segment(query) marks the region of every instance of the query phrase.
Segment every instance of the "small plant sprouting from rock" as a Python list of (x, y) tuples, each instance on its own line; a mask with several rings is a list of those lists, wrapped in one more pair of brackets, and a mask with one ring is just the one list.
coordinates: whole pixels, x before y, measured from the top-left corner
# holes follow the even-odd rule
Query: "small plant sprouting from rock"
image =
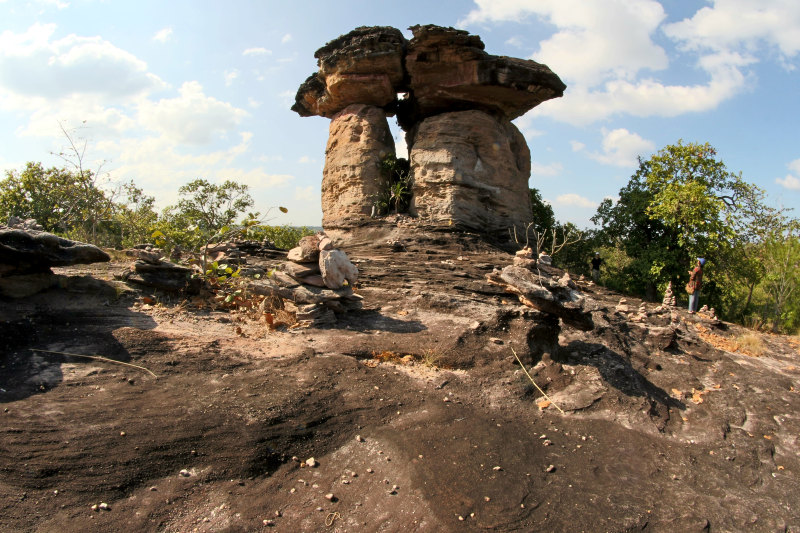
[(381, 161), (381, 184), (380, 191), (374, 201), (375, 214), (383, 216), (392, 212), (396, 214), (407, 212), (411, 198), (410, 165), (409, 160), (402, 158), (398, 158), (393, 154), (387, 154)]

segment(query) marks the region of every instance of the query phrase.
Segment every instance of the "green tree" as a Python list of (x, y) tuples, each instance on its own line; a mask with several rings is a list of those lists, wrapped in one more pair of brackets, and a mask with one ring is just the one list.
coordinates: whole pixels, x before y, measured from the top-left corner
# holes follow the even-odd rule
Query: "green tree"
[(46, 169), (39, 163), (29, 162), (21, 172), (13, 171), (6, 171), (6, 178), (0, 182), (0, 215), (5, 221), (11, 215), (26, 218), (34, 218), (48, 231), (66, 234), (78, 232), (85, 229), (89, 213), (103, 213), (107, 215), (111, 208), (111, 204), (105, 192), (95, 186), (92, 171), (77, 173), (66, 169), (53, 167)]
[(232, 224), (237, 216), (244, 213), (254, 203), (252, 198), (249, 194), (247, 185), (228, 180), (219, 185), (211, 183), (204, 179), (197, 179), (179, 188), (180, 199), (176, 207), (178, 215), (200, 229), (202, 233), (210, 235), (217, 232), (225, 226)]
[(154, 208), (155, 198), (147, 195), (131, 181), (122, 185), (122, 191), (125, 200), (116, 205), (114, 218), (120, 225), (120, 245), (124, 247), (131, 247), (137, 244), (149, 242), (159, 216)]
[[(156, 224), (153, 236), (160, 245), (169, 249), (180, 246), (186, 249), (196, 249), (208, 242), (216, 235), (233, 224), (235, 219), (253, 205), (253, 199), (249, 194), (247, 185), (228, 180), (220, 184), (214, 184), (204, 179), (196, 179), (179, 188), (180, 199), (176, 205), (170, 206), (163, 211)], [(248, 215), (249, 225), (257, 224), (258, 213)]]
[(716, 158), (716, 150), (708, 144), (679, 142), (664, 148), (647, 160), (640, 159), (638, 169), (626, 187), (621, 190), (619, 201), (604, 200), (592, 220), (603, 227), (601, 232), (606, 244), (620, 246), (631, 260), (624, 270), (628, 288), (652, 300), (669, 281), (680, 287), (695, 256), (706, 257), (713, 273), (707, 280), (704, 291), (706, 301), (713, 305), (721, 301), (720, 274), (727, 269), (740, 268), (739, 276), (757, 276), (752, 266), (734, 258), (743, 257), (746, 241), (739, 232), (752, 228), (757, 214), (770, 212), (763, 202), (763, 192), (743, 180), (742, 176), (728, 171), (723, 162)]

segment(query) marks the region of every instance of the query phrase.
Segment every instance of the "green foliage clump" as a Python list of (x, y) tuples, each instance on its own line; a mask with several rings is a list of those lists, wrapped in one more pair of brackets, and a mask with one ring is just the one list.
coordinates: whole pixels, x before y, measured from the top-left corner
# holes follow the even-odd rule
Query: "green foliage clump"
[(248, 229), (248, 233), (245, 235), (248, 239), (260, 241), (268, 241), (275, 245), (278, 249), (287, 250), (296, 247), (300, 239), (306, 236), (313, 235), (317, 233), (315, 229), (307, 227), (298, 227), (286, 225), (279, 226), (263, 225), (257, 225)]
[(613, 288), (654, 300), (670, 281), (674, 287), (683, 287), (698, 256), (707, 259), (701, 300), (727, 319), (741, 321), (755, 313), (779, 329), (790, 330), (798, 326), (794, 301), (800, 279), (795, 273), (800, 262), (796, 231), (799, 222), (788, 217), (785, 210), (773, 208), (766, 204), (764, 191), (744, 180), (741, 175), (728, 171), (723, 162), (716, 158), (716, 150), (707, 143), (679, 143), (664, 148), (647, 160), (640, 159), (639, 168), (619, 194), (619, 200), (604, 200), (592, 220), (601, 227), (596, 236), (604, 251), (607, 282)]
[(410, 205), (412, 187), (410, 175), (410, 164), (408, 160), (403, 158), (398, 158), (393, 154), (388, 154), (380, 161), (380, 191), (374, 201), (375, 212), (379, 215), (385, 215), (391, 212), (395, 214), (407, 212)]

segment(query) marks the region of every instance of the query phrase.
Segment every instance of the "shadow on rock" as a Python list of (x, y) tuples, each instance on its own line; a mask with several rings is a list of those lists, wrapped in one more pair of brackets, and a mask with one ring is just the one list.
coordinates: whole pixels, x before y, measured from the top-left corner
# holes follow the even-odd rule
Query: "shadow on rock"
[(663, 406), (684, 410), (687, 406), (682, 402), (672, 397), (665, 391), (651, 382), (632, 366), (629, 360), (601, 344), (574, 341), (561, 348), (561, 359), (565, 362), (581, 364), (595, 367), (605, 382), (624, 394), (631, 397), (644, 397)]
[(6, 320), (0, 319), (0, 403), (15, 401), (55, 388), (64, 381), (63, 364), (98, 366), (117, 366), (112, 363), (86, 357), (71, 356), (66, 354), (97, 356), (126, 363), (132, 359), (129, 353), (114, 337), (113, 332), (121, 327), (132, 327), (140, 329), (153, 329), (157, 325), (151, 317), (125, 308), (107, 308), (105, 313), (101, 310), (59, 310), (51, 309), (34, 313), (24, 318)]
[(353, 313), (348, 317), (346, 322), (341, 322), (340, 325), (346, 324), (350, 329), (361, 332), (379, 330), (394, 333), (418, 333), (427, 329), (427, 327), (417, 320), (400, 320), (383, 315), (379, 312), (370, 310), (357, 313)]

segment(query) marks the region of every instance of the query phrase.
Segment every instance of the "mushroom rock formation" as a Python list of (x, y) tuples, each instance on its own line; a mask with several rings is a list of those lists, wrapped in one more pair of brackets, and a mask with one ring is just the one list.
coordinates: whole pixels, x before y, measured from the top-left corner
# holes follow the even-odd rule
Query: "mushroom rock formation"
[(319, 72), (312, 74), (300, 87), (296, 95), (296, 102), (292, 109), (302, 116), (316, 115), (331, 118), (351, 104), (365, 104), (381, 107), (393, 105), (396, 100), (397, 88), (402, 85), (404, 78), (403, 56), (406, 41), (401, 32), (393, 27), (360, 27), (328, 43), (314, 54), (318, 60)]
[(330, 126), (322, 184), (322, 197), (323, 227), (330, 229), (344, 228), (356, 225), (371, 214), (372, 206), (380, 190), (381, 177), (380, 162), (386, 155), (395, 153), (395, 146), (386, 117), (382, 110), (374, 106), (359, 104), (352, 104), (333, 116)]
[(471, 35), (465, 31), (431, 25), (410, 27), (415, 37), (408, 44), (405, 65), (410, 78), (409, 88), (414, 97), (403, 102), (398, 118), (403, 126), (410, 125), (422, 118), (446, 111), (480, 109), (513, 120), (544, 101), (562, 96), (566, 86), (547, 66), (534, 61), (487, 54), (484, 50), (484, 44), (478, 36)]
[(457, 223), (461, 226), (476, 230), (498, 230), (504, 234), (513, 226), (524, 227), (530, 220), (528, 181), (530, 173), (530, 154), (524, 138), (517, 128), (506, 119), (492, 116), (482, 111), (472, 110), (438, 114), (423, 120), (415, 132), (411, 157), (411, 171), (414, 177), (414, 193), (410, 213), (432, 225), (448, 225)]
[(530, 219), (528, 180), (530, 173), (530, 154), (522, 134), (509, 122), (546, 100), (562, 96), (565, 86), (547, 66), (531, 61), (487, 54), (480, 38), (462, 30), (428, 25), (411, 27), (414, 37), (407, 42), (400, 31), (390, 27), (361, 27), (328, 43), (316, 52), (319, 69), (300, 86), (292, 109), (302, 116), (318, 115), (332, 119), (322, 186), (323, 227), (341, 230), (357, 226), (371, 213), (375, 198), (381, 193), (380, 161), (395, 149), (385, 116), (397, 113), (398, 123), (406, 132), (411, 164), (411, 214), (425, 225), (467, 227), (488, 235), (506, 235), (511, 226), (524, 226)]

